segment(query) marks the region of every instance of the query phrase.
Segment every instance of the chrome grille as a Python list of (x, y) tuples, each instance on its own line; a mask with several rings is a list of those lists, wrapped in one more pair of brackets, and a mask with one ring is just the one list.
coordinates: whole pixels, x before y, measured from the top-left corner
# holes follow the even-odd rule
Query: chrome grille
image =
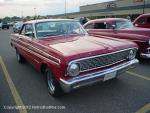
[[(113, 53), (106, 54), (102, 55), (95, 56), (84, 59), (78, 60), (77, 63), (78, 63), (80, 67), (80, 71), (82, 72), (95, 69), (104, 67), (112, 65), (118, 63), (127, 59), (129, 54), (129, 51), (132, 49), (127, 49), (129, 50), (124, 50)], [(135, 50), (136, 52), (136, 49)]]

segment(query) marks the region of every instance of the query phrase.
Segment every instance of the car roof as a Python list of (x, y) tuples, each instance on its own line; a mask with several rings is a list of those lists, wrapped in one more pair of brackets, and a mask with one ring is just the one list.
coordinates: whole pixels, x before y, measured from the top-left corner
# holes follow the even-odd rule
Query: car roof
[(112, 21), (122, 20), (126, 20), (128, 19), (120, 18), (104, 18), (100, 19), (97, 19), (89, 21), (92, 22), (98, 22), (103, 21), (107, 22)]
[(141, 16), (150, 16), (150, 13), (148, 13), (140, 15)]
[(150, 15), (150, 13), (145, 13), (147, 14), (143, 14), (137, 17), (136, 19), (142, 17), (149, 17)]
[(73, 19), (41, 19), (39, 20), (33, 20), (25, 22), (25, 24), (33, 24), (42, 22), (55, 21), (77, 21)]

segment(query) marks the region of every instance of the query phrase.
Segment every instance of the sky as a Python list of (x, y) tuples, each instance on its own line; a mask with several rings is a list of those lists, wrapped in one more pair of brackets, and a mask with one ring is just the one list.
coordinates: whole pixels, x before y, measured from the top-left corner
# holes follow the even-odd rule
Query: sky
[[(20, 16), (18, 17), (27, 16), (34, 16), (36, 12), (36, 15), (48, 15), (63, 14), (65, 11), (65, 0), (0, 0), (0, 18), (2, 18), (6, 16), (12, 17), (13, 16)], [(90, 4), (99, 3), (104, 2), (111, 1), (113, 0), (66, 0), (66, 10), (68, 13), (71, 12), (78, 12), (79, 10), (79, 6)]]

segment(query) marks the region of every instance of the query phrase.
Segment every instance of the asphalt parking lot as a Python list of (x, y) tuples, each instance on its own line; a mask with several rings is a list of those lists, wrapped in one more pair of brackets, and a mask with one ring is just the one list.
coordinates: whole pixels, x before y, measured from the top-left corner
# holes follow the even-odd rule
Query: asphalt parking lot
[(111, 80), (104, 83), (98, 83), (92, 86), (79, 89), (69, 94), (67, 94), (60, 98), (56, 99), (50, 96), (48, 93), (47, 87), (45, 82), (45, 78), (32, 67), (29, 63), (19, 64), (16, 59), (15, 54), (15, 50), (11, 48), (10, 43), (10, 35), (13, 30), (0, 30), (0, 113), (136, 113), (150, 113), (150, 60), (144, 60), (140, 63), (138, 67), (121, 75), (118, 79)]

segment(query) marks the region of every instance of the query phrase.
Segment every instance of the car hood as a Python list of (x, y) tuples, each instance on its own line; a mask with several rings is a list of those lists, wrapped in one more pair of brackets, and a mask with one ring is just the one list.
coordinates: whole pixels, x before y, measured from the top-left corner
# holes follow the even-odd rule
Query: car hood
[(50, 48), (54, 50), (53, 51), (57, 52), (63, 55), (64, 56), (71, 56), (76, 55), (84, 57), (100, 54), (105, 53), (112, 52), (123, 49), (131, 47), (136, 47), (134, 43), (127, 41), (115, 39), (111, 39), (111, 40), (106, 38), (106, 39), (102, 37), (103, 38), (99, 38), (90, 36), (64, 36), (60, 37), (57, 37), (57, 39), (51, 38), (47, 38), (40, 40), (40, 44), (41, 43)]
[(132, 27), (134, 28), (130, 28), (122, 29), (124, 32), (134, 34), (144, 35), (150, 37), (150, 29), (144, 28)]

